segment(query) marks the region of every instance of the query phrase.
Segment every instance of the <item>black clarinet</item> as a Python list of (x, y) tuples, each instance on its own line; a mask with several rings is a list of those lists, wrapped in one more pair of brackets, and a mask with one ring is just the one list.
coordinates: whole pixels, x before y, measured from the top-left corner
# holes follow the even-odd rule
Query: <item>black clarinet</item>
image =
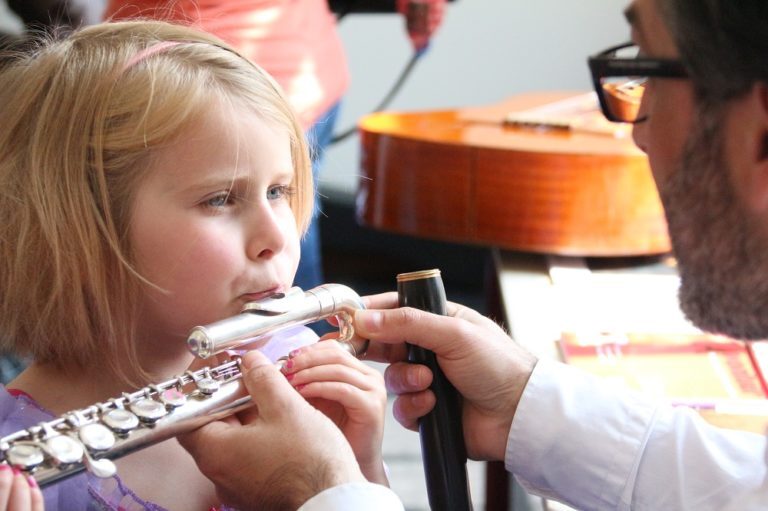
[[(429, 367), (433, 374), (433, 381), (430, 388), (436, 396), (436, 403), (433, 410), (419, 420), (419, 432), (430, 508), (435, 511), (464, 511), (472, 509), (466, 466), (467, 458), (461, 419), (461, 411), (458, 392), (447, 379), (438, 364), (435, 354), (429, 350), (413, 345), (409, 345), (408, 356), (409, 362), (423, 364)], [(434, 269), (401, 274), (397, 275), (397, 286), (400, 306), (406, 306), (446, 316), (446, 296), (439, 270)]]

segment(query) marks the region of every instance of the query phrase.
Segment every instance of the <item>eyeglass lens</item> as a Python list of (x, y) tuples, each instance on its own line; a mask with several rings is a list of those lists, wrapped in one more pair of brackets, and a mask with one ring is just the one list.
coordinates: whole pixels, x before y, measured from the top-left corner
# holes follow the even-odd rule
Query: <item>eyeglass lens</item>
[(605, 77), (601, 79), (601, 85), (606, 103), (614, 117), (623, 122), (636, 122), (639, 110), (648, 77)]
[[(608, 108), (616, 119), (625, 122), (636, 122), (638, 115), (639, 109), (647, 80), (646, 76), (608, 76), (601, 78), (601, 85), (605, 101)], [(638, 55), (638, 47), (634, 45), (620, 48), (609, 56), (618, 59), (635, 59)]]

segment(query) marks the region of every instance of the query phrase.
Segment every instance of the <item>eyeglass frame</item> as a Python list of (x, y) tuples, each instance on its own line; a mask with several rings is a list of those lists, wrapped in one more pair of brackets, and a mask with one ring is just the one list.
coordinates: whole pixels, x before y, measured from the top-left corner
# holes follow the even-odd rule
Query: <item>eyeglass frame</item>
[(643, 77), (674, 78), (688, 78), (689, 74), (682, 62), (676, 59), (666, 59), (642, 57), (628, 58), (618, 58), (609, 56), (625, 48), (637, 46), (634, 42), (628, 42), (610, 48), (600, 52), (588, 58), (588, 63), (593, 83), (601, 108), (602, 112), (607, 119), (613, 122), (638, 123), (646, 120), (647, 116), (639, 117), (631, 121), (625, 120), (613, 114), (605, 97), (605, 92), (601, 80), (607, 77)]

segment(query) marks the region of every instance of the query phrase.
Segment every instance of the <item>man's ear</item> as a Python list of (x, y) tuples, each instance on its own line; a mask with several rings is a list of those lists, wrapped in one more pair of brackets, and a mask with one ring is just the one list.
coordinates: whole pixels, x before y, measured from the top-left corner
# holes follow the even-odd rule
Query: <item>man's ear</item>
[(728, 130), (726, 156), (734, 176), (738, 181), (735, 185), (741, 192), (748, 208), (756, 212), (768, 212), (768, 83), (757, 82), (742, 98), (736, 100), (727, 125)]

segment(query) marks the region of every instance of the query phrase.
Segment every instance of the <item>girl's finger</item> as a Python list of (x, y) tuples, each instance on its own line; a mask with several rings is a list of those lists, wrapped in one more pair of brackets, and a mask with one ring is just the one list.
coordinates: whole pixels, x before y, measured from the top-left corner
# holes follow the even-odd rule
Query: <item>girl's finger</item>
[(30, 488), (31, 507), (31, 511), (44, 511), (44, 501), (42, 493), (39, 487), (36, 482), (32, 476), (28, 476), (27, 480), (29, 484)]
[(352, 356), (345, 350), (335, 342), (320, 342), (313, 345), (308, 346), (292, 351), (289, 355), (289, 359), (284, 365), (284, 373), (292, 373), (312, 367), (324, 365), (335, 364), (344, 365), (364, 374), (370, 374), (379, 372)]
[(14, 469), (10, 497), (8, 501), (7, 508), (10, 511), (25, 511), (31, 509), (31, 494), (29, 484), (27, 480), (27, 476), (20, 471)]
[(6, 464), (0, 464), (0, 509), (7, 509), (8, 502), (10, 497), (14, 476), (10, 466)]
[(347, 384), (336, 382), (314, 382), (297, 388), (299, 392), (305, 399), (325, 399), (339, 404), (346, 410), (348, 416), (354, 416), (354, 412), (361, 411), (367, 411), (375, 401), (369, 393)]
[(293, 386), (301, 385), (318, 382), (336, 382), (352, 386), (364, 391), (370, 391), (384, 387), (382, 377), (362, 373), (353, 368), (340, 364), (326, 364), (318, 366), (287, 373), (286, 377)]

